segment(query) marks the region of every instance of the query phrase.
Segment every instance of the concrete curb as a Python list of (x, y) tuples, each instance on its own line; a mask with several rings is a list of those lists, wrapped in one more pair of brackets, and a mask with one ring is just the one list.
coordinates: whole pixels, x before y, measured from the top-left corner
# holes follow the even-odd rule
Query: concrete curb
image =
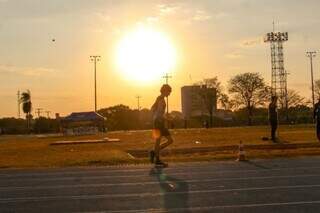
[[(238, 149), (238, 145), (230, 145), (228, 146), (206, 147), (183, 148), (163, 150), (165, 151), (161, 152), (162, 155), (181, 154), (186, 154), (205, 153), (216, 152), (233, 151), (237, 151)], [(276, 143), (274, 144), (268, 144), (248, 145), (244, 145), (245, 150), (287, 150), (291, 149), (310, 148), (320, 148), (320, 143), (296, 143), (292, 144), (284, 143)], [(149, 151), (150, 150), (127, 150), (126, 152), (130, 153), (132, 156), (140, 158), (148, 157)]]

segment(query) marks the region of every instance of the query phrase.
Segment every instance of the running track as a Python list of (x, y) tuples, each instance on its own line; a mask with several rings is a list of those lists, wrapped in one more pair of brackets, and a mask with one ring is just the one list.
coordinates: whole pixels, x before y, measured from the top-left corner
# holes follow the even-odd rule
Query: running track
[(38, 170), (0, 170), (0, 212), (110, 212), (115, 213), (148, 212), (266, 212), (320, 212), (320, 157), (310, 157), (306, 158), (263, 160), (244, 162), (223, 162), (180, 164), (173, 164), (168, 168), (161, 170), (155, 170), (149, 165), (135, 166), (83, 168), (44, 169)]

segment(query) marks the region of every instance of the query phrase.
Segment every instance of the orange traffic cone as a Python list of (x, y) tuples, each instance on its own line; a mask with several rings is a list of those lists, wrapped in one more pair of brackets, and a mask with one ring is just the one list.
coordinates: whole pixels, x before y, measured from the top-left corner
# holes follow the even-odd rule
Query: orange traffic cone
[(245, 155), (244, 146), (241, 140), (239, 144), (238, 157), (237, 161), (246, 161)]

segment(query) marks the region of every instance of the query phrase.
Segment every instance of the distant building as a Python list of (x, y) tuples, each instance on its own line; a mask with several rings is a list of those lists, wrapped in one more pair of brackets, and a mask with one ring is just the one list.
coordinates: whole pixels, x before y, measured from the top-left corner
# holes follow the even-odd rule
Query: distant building
[(105, 131), (105, 125), (104, 127), (105, 118), (96, 112), (91, 111), (89, 112), (74, 112), (67, 116), (61, 119), (59, 115), (56, 115), (57, 119), (59, 118), (61, 124), (62, 130), (65, 135), (81, 135), (96, 134), (100, 131)]
[[(216, 89), (214, 88), (208, 88), (205, 86), (198, 86), (195, 85), (191, 86), (182, 86), (181, 90), (182, 112), (185, 119), (190, 119), (188, 118), (199, 116), (209, 116), (209, 111), (207, 107), (211, 105), (212, 107), (213, 112), (215, 113), (217, 106)], [(205, 98), (208, 97), (208, 93), (210, 98), (211, 97), (212, 97), (211, 104), (209, 105)]]

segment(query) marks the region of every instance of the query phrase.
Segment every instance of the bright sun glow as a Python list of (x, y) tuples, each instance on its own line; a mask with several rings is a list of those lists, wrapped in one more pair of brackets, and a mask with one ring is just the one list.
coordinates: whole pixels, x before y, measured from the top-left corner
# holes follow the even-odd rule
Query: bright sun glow
[(139, 27), (138, 29), (127, 34), (119, 43), (117, 47), (116, 54), (116, 62), (118, 67), (123, 73), (127, 79), (138, 81), (142, 81), (146, 82), (161, 78), (161, 76), (168, 72), (171, 72), (176, 62), (176, 52), (173, 46), (168, 38), (163, 34), (152, 29), (147, 28), (143, 27)]

